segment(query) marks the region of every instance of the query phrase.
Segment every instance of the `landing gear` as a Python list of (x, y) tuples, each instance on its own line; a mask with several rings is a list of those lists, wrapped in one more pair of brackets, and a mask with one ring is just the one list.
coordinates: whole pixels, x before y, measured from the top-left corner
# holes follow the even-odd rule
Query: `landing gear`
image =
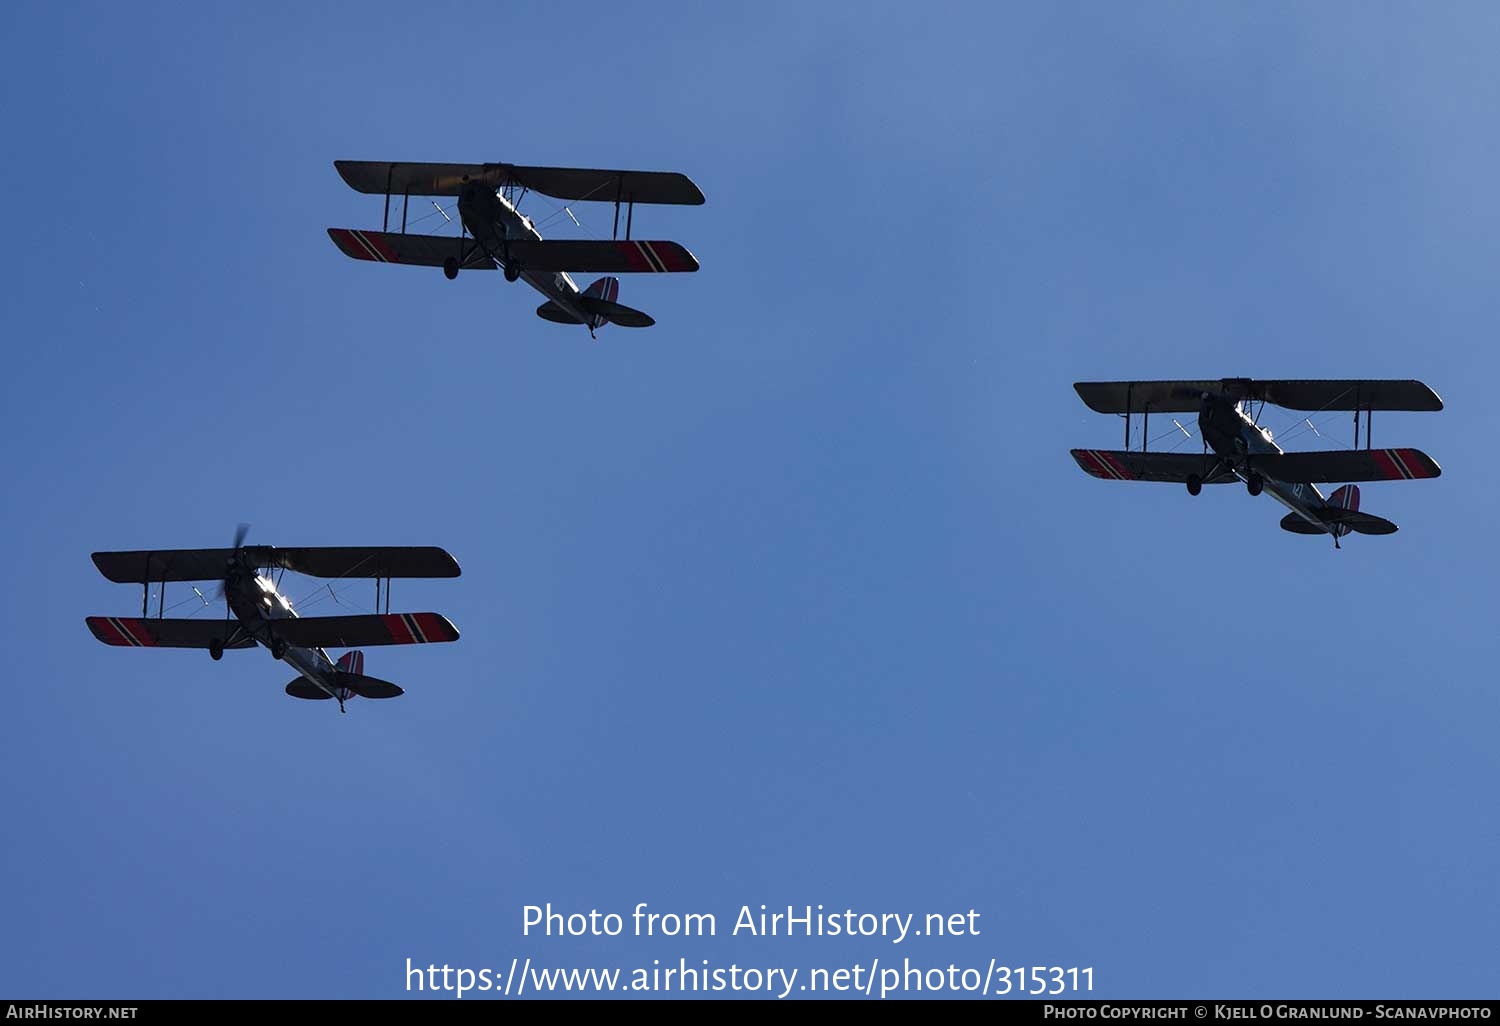
[(284, 658), (287, 648), (287, 644), (285, 640), (277, 637), (273, 637), (269, 645), (271, 653), (275, 659), (280, 660)]
[(215, 638), (209, 641), (208, 649), (211, 659), (218, 661), (222, 658), (224, 650), (224, 643), (221, 639)]
[(1264, 480), (1259, 474), (1252, 473), (1247, 477), (1246, 484), (1247, 490), (1250, 496), (1258, 496), (1262, 492), (1264, 485)]
[(443, 266), (443, 271), (447, 280), (455, 280), (459, 271), (459, 263), (457, 259), (453, 257), (445, 258)]
[(1195, 474), (1189, 474), (1186, 480), (1186, 486), (1190, 495), (1195, 496), (1199, 495), (1201, 491), (1203, 482), (1201, 478)]
[(507, 282), (514, 282), (519, 279), (521, 272), (519, 267), (512, 263), (508, 263), (504, 265), (504, 277)]

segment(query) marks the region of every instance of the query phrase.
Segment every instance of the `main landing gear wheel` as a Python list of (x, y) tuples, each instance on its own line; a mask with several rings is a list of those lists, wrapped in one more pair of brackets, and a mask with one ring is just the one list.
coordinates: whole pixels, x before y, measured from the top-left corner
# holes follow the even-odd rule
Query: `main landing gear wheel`
[(1196, 496), (1200, 494), (1203, 483), (1201, 477), (1195, 474), (1189, 474), (1186, 480), (1186, 486), (1190, 495)]
[(1264, 484), (1263, 478), (1260, 475), (1252, 473), (1247, 479), (1246, 484), (1249, 495), (1254, 496), (1258, 496), (1262, 492)]
[(275, 659), (280, 660), (284, 658), (287, 649), (287, 645), (284, 639), (278, 638), (272, 638), (270, 645), (271, 653)]
[(507, 282), (514, 282), (518, 280), (521, 272), (519, 268), (511, 263), (504, 266), (504, 277)]
[(208, 649), (211, 659), (217, 661), (222, 658), (224, 650), (224, 644), (222, 640), (215, 638), (209, 641)]
[(456, 279), (459, 269), (458, 260), (452, 256), (444, 260), (443, 271), (447, 279), (452, 280)]

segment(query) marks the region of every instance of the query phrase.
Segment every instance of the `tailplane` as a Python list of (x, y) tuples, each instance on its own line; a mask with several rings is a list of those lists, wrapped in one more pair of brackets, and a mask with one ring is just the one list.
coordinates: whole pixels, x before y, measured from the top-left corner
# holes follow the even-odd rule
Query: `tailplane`
[(1289, 513), (1281, 522), (1281, 527), (1288, 532), (1311, 535), (1330, 533), (1337, 539), (1352, 533), (1383, 535), (1395, 533), (1398, 526), (1386, 519), (1360, 511), (1360, 490), (1353, 484), (1340, 487), (1330, 495), (1325, 506), (1316, 512), (1326, 529), (1311, 523), (1297, 513)]
[(371, 699), (382, 699), (398, 697), (404, 693), (403, 689), (392, 683), (363, 675), (364, 659), (362, 651), (349, 651), (335, 663), (335, 668), (326, 682), (333, 690), (332, 694), (306, 678), (300, 676), (286, 685), (285, 692), (291, 697), (309, 700), (324, 700), (335, 697), (342, 707), (343, 701), (356, 696)]
[(575, 301), (589, 316), (587, 321), (581, 321), (554, 302), (543, 303), (537, 310), (538, 316), (555, 323), (574, 324), (584, 323), (593, 332), (609, 322), (625, 327), (648, 327), (654, 325), (654, 319), (642, 312), (618, 303), (619, 279), (610, 275), (596, 280)]

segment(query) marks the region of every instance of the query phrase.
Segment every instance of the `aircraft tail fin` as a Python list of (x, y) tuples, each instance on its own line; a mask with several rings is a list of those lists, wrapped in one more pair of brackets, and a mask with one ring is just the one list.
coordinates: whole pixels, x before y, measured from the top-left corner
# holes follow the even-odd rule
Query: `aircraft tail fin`
[(655, 323), (653, 319), (644, 313), (618, 303), (619, 279), (612, 276), (606, 276), (595, 281), (584, 291), (580, 305), (591, 314), (590, 328), (600, 327), (606, 323), (614, 323), (624, 327), (649, 327)]
[(542, 304), (536, 311), (541, 318), (557, 323), (570, 324), (584, 324), (593, 332), (607, 323), (612, 323), (625, 327), (649, 327), (655, 323), (654, 319), (642, 312), (618, 303), (619, 279), (611, 275), (595, 280), (576, 300), (576, 305), (588, 314), (588, 319), (582, 321), (552, 301)]
[(619, 291), (619, 278), (611, 276), (607, 276), (596, 279), (582, 294), (587, 297), (603, 300), (607, 302), (613, 302), (617, 299)]
[(1332, 533), (1336, 539), (1354, 533), (1377, 535), (1393, 534), (1398, 530), (1398, 526), (1388, 520), (1359, 510), (1359, 489), (1353, 485), (1346, 485), (1337, 490), (1329, 497), (1328, 504), (1318, 512), (1319, 517), (1327, 527), (1327, 531), (1295, 513), (1289, 513), (1282, 519), (1280, 526), (1289, 532), (1308, 535)]
[(405, 693), (403, 689), (393, 683), (363, 675), (364, 660), (362, 651), (349, 651), (337, 661), (330, 680), (325, 682), (332, 687), (333, 695), (301, 675), (286, 685), (285, 692), (292, 697), (310, 700), (322, 700), (336, 697), (341, 703), (355, 696), (373, 699), (395, 698)]
[(394, 683), (359, 674), (338, 672), (334, 681), (336, 688), (349, 694), (369, 699), (384, 699), (398, 697), (404, 694), (404, 690)]

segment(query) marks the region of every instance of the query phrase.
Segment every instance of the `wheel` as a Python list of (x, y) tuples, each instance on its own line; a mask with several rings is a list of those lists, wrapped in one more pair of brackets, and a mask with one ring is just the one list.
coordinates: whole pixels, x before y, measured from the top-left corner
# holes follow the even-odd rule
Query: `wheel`
[(1203, 483), (1201, 477), (1195, 474), (1189, 474), (1186, 480), (1186, 486), (1190, 495), (1196, 496), (1200, 494)]
[(447, 279), (452, 280), (456, 279), (459, 269), (458, 262), (455, 257), (450, 257), (444, 260), (443, 271)]
[(222, 640), (215, 638), (210, 640), (208, 648), (211, 659), (217, 661), (221, 659), (224, 651), (224, 645)]
[(1252, 473), (1248, 478), (1246, 483), (1248, 492), (1251, 496), (1258, 496), (1263, 491), (1264, 481), (1260, 475)]
[(513, 264), (506, 264), (504, 268), (504, 276), (506, 281), (510, 282), (514, 282), (518, 280), (520, 276), (520, 269)]
[(275, 659), (279, 660), (283, 659), (286, 653), (287, 645), (283, 638), (273, 638), (270, 645), (271, 653)]

